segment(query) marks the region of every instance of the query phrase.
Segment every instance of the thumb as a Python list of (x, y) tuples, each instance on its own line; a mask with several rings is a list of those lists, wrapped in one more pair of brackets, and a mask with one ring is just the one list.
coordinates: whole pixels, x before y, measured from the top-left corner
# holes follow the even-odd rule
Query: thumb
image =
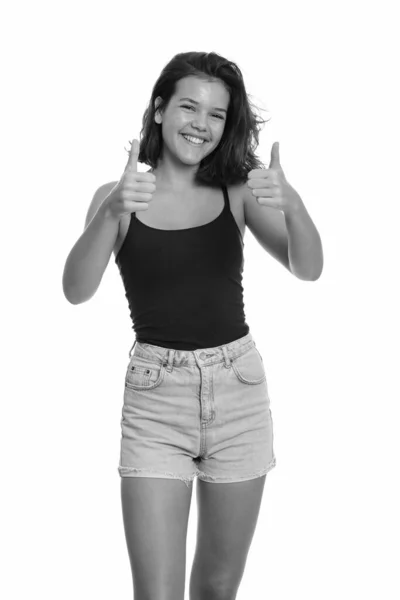
[(125, 170), (128, 170), (132, 172), (137, 172), (137, 167), (139, 151), (139, 142), (137, 139), (133, 139), (132, 143), (131, 144), (131, 148), (127, 164)]
[(274, 142), (272, 146), (271, 153), (271, 159), (269, 167), (272, 168), (279, 168), (281, 167), (280, 160), (279, 142)]

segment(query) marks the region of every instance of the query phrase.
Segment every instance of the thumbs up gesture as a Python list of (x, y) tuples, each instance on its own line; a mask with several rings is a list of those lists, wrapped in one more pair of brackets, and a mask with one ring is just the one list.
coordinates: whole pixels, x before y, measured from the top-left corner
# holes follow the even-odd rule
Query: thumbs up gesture
[(248, 173), (248, 179), (247, 184), (252, 190), (253, 195), (256, 197), (259, 204), (275, 208), (284, 212), (284, 213), (297, 208), (302, 201), (299, 194), (296, 191), (287, 181), (280, 162), (279, 147), (279, 142), (274, 142), (271, 152), (271, 161), (268, 169), (254, 169)]
[(146, 172), (138, 172), (137, 167), (139, 151), (139, 143), (137, 139), (134, 139), (131, 144), (131, 148), (127, 164), (121, 178), (108, 195), (105, 200), (108, 206), (109, 211), (112, 216), (119, 220), (125, 214), (129, 214), (133, 212), (147, 210), (156, 188), (155, 182), (157, 177), (152, 173)]

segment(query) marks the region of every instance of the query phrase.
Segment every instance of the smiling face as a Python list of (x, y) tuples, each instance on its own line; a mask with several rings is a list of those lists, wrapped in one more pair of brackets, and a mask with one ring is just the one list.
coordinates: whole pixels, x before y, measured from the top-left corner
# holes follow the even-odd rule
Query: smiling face
[[(220, 81), (209, 82), (190, 75), (177, 82), (175, 94), (171, 98), (167, 107), (163, 113), (156, 112), (155, 121), (162, 126), (163, 147), (156, 172), (164, 174), (166, 180), (172, 183), (182, 181), (182, 185), (193, 181), (195, 173), (201, 161), (217, 147), (223, 135), (230, 98), (229, 93)], [(205, 140), (200, 144), (186, 140), (183, 134), (201, 138)], [(161, 99), (156, 98), (156, 109)]]

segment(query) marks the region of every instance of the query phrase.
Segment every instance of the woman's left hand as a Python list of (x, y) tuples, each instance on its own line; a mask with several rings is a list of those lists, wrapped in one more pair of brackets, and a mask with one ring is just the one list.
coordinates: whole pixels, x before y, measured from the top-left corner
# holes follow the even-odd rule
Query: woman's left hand
[(297, 209), (302, 201), (299, 195), (293, 187), (287, 181), (280, 163), (279, 148), (279, 142), (274, 142), (271, 151), (271, 161), (268, 169), (255, 169), (249, 172), (247, 184), (252, 190), (253, 195), (256, 197), (259, 204), (272, 207), (285, 212)]

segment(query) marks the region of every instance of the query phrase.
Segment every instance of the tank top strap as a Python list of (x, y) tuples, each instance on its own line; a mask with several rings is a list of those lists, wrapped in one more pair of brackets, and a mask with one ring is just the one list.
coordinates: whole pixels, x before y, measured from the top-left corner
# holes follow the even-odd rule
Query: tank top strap
[(224, 196), (224, 212), (227, 213), (230, 211), (229, 195), (228, 194), (226, 185), (222, 184), (222, 188)]

